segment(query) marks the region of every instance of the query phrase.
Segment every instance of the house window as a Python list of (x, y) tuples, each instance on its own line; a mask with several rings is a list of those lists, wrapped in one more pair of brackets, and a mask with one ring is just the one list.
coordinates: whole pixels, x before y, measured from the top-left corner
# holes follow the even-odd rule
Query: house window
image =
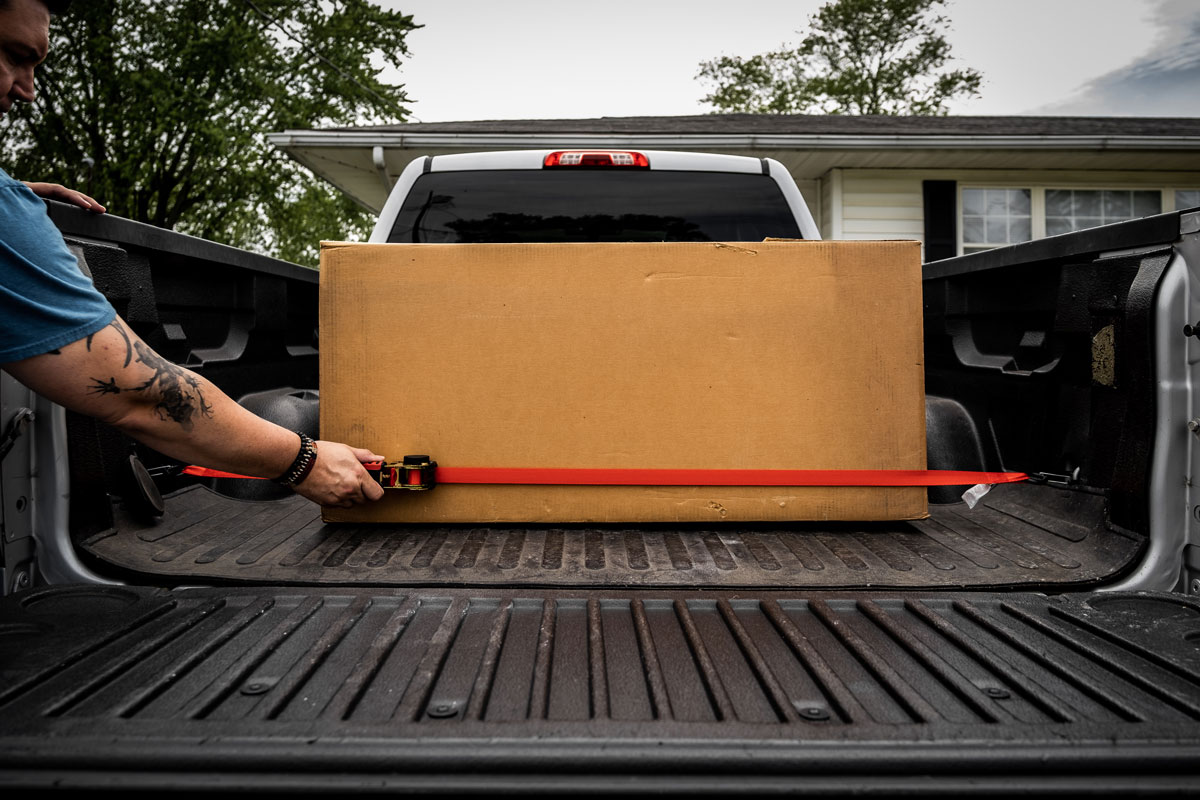
[(962, 222), (963, 252), (968, 253), (1008, 244), (1027, 241), (1032, 238), (1031, 190), (1018, 188), (963, 188), (962, 193)]
[(1159, 214), (1166, 210), (1200, 209), (1200, 188), (1068, 188), (1040, 186), (964, 186), (959, 184), (960, 214), (958, 228), (958, 252), (964, 254), (1099, 226)]
[(1045, 189), (1045, 231), (1047, 236), (1055, 235), (1116, 222), (1160, 213), (1162, 209), (1162, 190), (1113, 190)]

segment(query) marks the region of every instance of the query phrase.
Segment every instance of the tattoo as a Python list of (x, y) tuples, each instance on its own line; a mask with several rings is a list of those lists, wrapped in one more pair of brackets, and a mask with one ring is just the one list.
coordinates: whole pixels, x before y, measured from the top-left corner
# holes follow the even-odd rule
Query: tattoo
[(93, 386), (89, 387), (89, 393), (98, 394), (118, 394), (122, 391), (121, 387), (117, 385), (115, 377), (106, 381), (96, 378), (90, 378), (93, 382)]
[[(125, 341), (126, 349), (126, 353), (123, 367), (128, 367), (131, 361), (133, 351), (131, 339), (128, 334), (120, 324), (115, 319), (108, 325), (117, 331)], [(89, 334), (86, 339), (86, 347), (89, 352), (91, 351), (93, 338), (95, 334)]]
[(180, 424), (186, 430), (191, 430), (193, 417), (197, 412), (206, 417), (212, 418), (212, 407), (205, 400), (198, 380), (195, 375), (164, 359), (139, 340), (134, 346), (138, 354), (137, 361), (151, 368), (155, 373), (146, 382), (133, 388), (139, 392), (155, 387), (161, 398), (154, 408), (160, 419), (170, 419)]
[[(192, 373), (161, 357), (141, 341), (133, 341), (120, 325), (115, 321), (111, 324), (125, 340), (127, 349), (124, 366), (128, 367), (136, 351), (137, 362), (146, 365), (153, 373), (145, 382), (134, 386), (120, 386), (114, 376), (107, 380), (91, 377), (92, 384), (87, 390), (93, 394), (118, 394), (122, 392), (151, 392), (159, 398), (153, 409), (160, 419), (174, 421), (188, 431), (192, 430), (196, 414), (210, 418), (214, 415), (212, 407), (206, 400), (199, 379)], [(87, 347), (90, 352), (92, 340), (91, 335), (87, 339)]]

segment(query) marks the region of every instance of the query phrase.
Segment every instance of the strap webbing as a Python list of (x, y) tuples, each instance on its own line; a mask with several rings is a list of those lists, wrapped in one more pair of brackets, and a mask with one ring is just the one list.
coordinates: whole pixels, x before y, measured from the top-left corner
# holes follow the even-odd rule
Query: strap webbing
[(180, 472), (183, 474), (200, 477), (223, 478), (250, 479), (265, 479), (258, 476), (248, 476), (194, 465), (184, 467)]
[(1024, 473), (935, 470), (849, 470), (673, 469), (606, 468), (537, 468), (439, 467), (435, 470), (437, 483), (458, 484), (588, 485), (705, 486), (921, 486), (1011, 483), (1028, 479)]
[[(436, 482), (451, 484), (587, 485), (706, 486), (929, 486), (1012, 483), (1027, 480), (1026, 473), (940, 470), (801, 470), (709, 469), (567, 468), (440, 467), (436, 468)], [(181, 471), (185, 474), (202, 477), (243, 478), (252, 477), (189, 465)]]

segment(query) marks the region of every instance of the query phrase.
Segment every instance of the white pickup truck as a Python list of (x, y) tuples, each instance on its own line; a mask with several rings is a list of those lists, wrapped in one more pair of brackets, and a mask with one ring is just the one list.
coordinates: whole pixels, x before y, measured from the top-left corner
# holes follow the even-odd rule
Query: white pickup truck
[[(319, 793), (608, 794), (885, 796), (1194, 794), (1200, 782), (1200, 599), (1200, 426), (1194, 401), (1200, 365), (1200, 212), (1184, 210), (924, 265), (925, 349), (929, 467), (1027, 471), (1035, 481), (997, 487), (972, 509), (951, 489), (930, 489), (930, 518), (913, 522), (665, 525), (325, 525), (309, 503), (270, 484), (180, 477), (166, 459), (100, 425), (47, 407), (5, 379), (1, 401), (4, 596), (0, 603), (0, 786), (16, 788)], [(772, 160), (648, 151), (561, 151), (441, 156), (416, 160), (402, 175), (371, 240), (408, 242), (819, 238), (811, 216), (787, 174)], [(54, 203), (50, 212), (126, 320), (161, 353), (204, 374), (257, 413), (317, 433), (317, 296), (314, 271)]]
[(376, 242), (654, 241), (759, 241), (766, 237), (820, 239), (819, 231), (797, 186), (785, 167), (773, 159), (670, 151), (542, 150), (458, 154), (414, 159), (400, 174), (369, 240)]

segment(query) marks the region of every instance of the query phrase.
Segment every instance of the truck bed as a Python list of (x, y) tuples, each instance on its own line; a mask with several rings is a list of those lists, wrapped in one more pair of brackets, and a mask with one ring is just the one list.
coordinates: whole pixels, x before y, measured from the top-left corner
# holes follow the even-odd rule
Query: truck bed
[(1140, 593), (1058, 595), (967, 593), (440, 588), (392, 589), (231, 587), (175, 590), (80, 585), (33, 590), (0, 601), (0, 784), (6, 787), (144, 789), (196, 792), (268, 790), (330, 795), (352, 791), (469, 794), (742, 794), (990, 796), (1193, 794), (1200, 769), (1200, 605), (1179, 595)]
[[(1194, 795), (1200, 773), (1200, 601), (1184, 593), (1112, 591), (1112, 582), (1172, 544), (1150, 521), (1196, 505), (1183, 491), (1194, 471), (1168, 473), (1171, 495), (1153, 480), (1152, 455), (1191, 440), (1184, 413), (1158, 396), (1156, 293), (1182, 231), (1177, 213), (926, 265), (926, 373), (931, 469), (1012, 469), (1060, 474), (1071, 487), (1020, 484), (996, 487), (977, 507), (934, 501), (929, 519), (895, 524), (823, 523), (759, 526), (332, 526), (301, 498), (239, 499), (205, 485), (164, 483), (166, 514), (155, 524), (132, 515), (121, 469), (130, 463), (130, 443), (103, 429), (70, 427), (70, 483), (55, 495), (71, 512), (61, 531), (95, 574), (131, 585), (35, 585), (0, 601), (0, 786), (193, 792), (543, 794), (953, 795)], [(284, 386), (317, 387), (316, 278), (305, 271), (128, 225), (62, 209), (105, 292), (161, 353), (197, 369), (239, 399)], [(45, 557), (49, 538), (21, 532), (15, 512), (5, 534)], [(1197, 264), (1194, 215), (1187, 217), (1187, 263)], [(1169, 326), (1178, 350), (1182, 308)]]
[[(100, 577), (163, 586), (226, 582), (299, 585), (854, 588), (1092, 588), (1130, 573), (1150, 540), (1150, 463), (1158, 411), (1153, 366), (1154, 292), (1185, 222), (1177, 212), (926, 265), (924, 275), (928, 452), (929, 468), (1041, 471), (1070, 475), (1069, 486), (999, 485), (972, 511), (945, 489), (931, 489), (930, 518), (913, 522), (604, 526), (459, 525), (455, 526), (323, 525), (315, 507), (298, 498), (255, 500), (221, 485), (158, 480), (167, 512), (153, 524), (127, 511), (129, 439), (70, 418), (70, 539), (82, 560)], [(315, 272), (116, 219), (95, 218), (55, 204), (55, 221), (76, 240), (98, 283), (126, 318), (157, 350), (201, 373), (246, 404), (266, 417), (317, 435), (317, 289)], [(163, 456), (137, 448), (148, 468), (164, 465)]]
[(317, 507), (300, 497), (263, 501), (234, 500), (197, 484), (166, 498), (166, 514), (156, 523), (140, 522), (117, 507), (113, 527), (89, 537), (82, 546), (111, 575), (115, 569), (137, 583), (164, 585), (213, 581), (280, 584), (399, 586), (406, 585), (486, 585), (756, 587), (901, 587), (912, 588), (1082, 585), (1118, 575), (1139, 556), (1144, 539), (1106, 522), (1104, 496), (1043, 485), (1012, 484), (995, 487), (972, 511), (963, 503), (932, 506), (929, 519), (894, 523), (803, 523), (750, 526), (588, 526), (354, 525), (321, 523)]

